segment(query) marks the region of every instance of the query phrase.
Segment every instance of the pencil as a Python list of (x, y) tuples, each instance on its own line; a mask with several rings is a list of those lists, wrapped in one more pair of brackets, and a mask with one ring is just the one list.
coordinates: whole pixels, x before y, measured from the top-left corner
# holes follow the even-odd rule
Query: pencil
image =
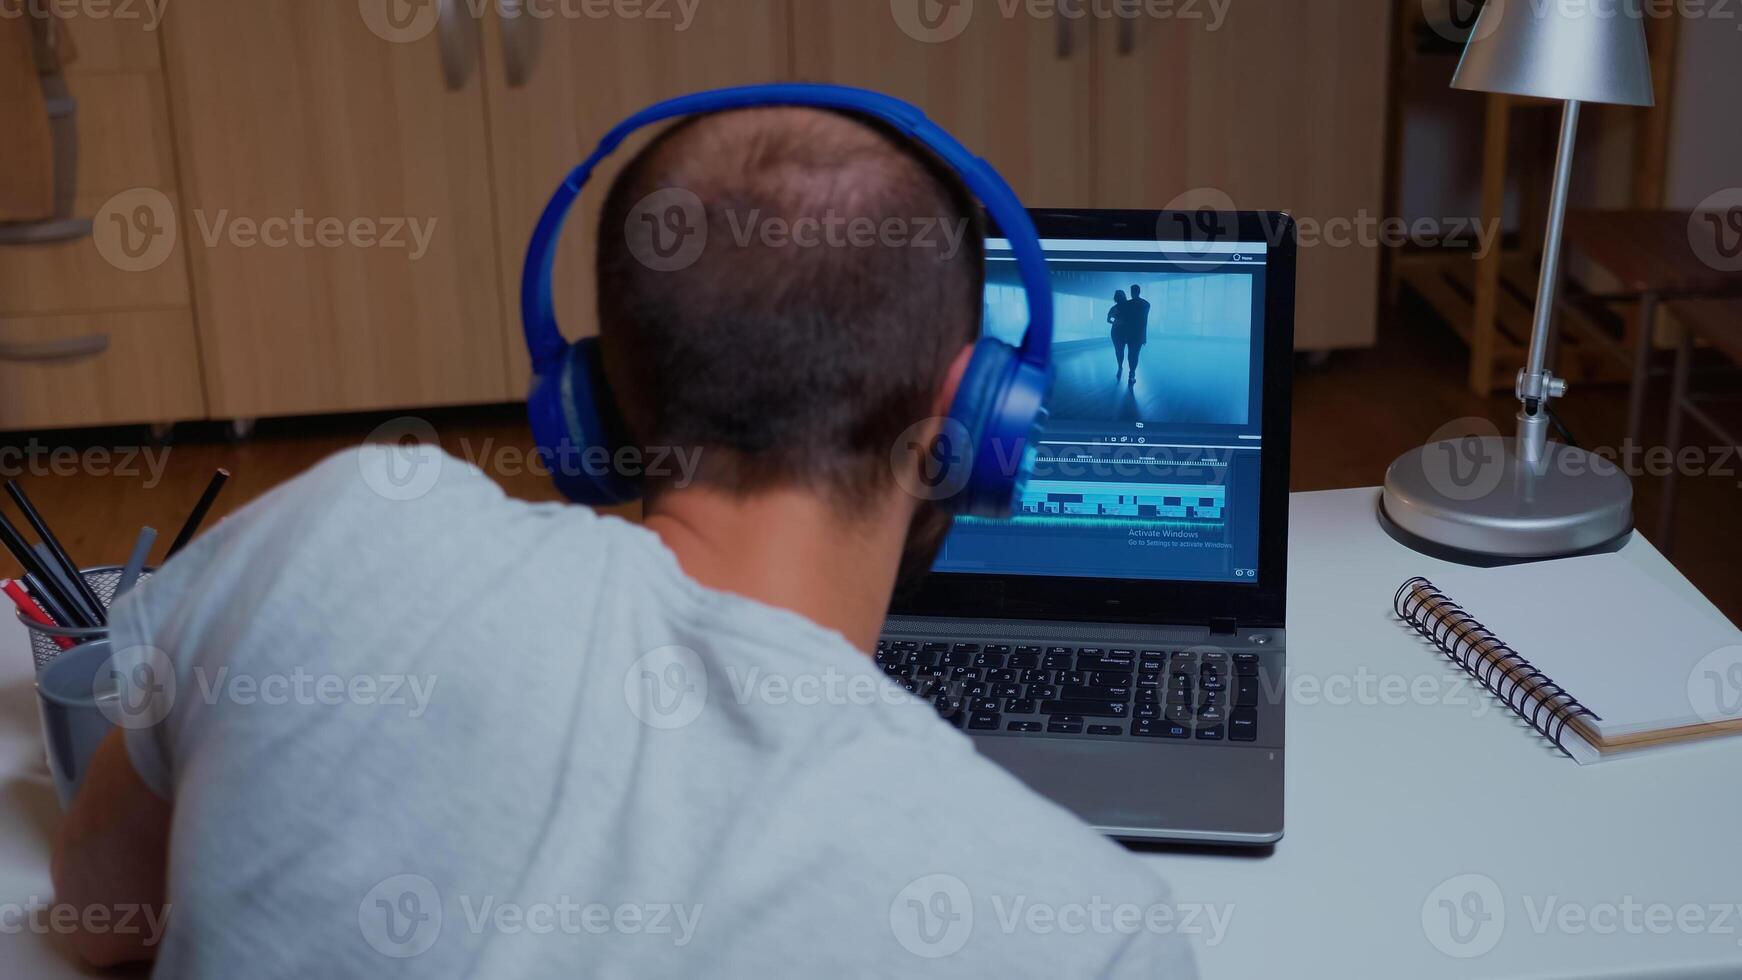
[(85, 619), (91, 620), (94, 625), (106, 625), (106, 615), (102, 613), (104, 608), (100, 603), (94, 606), (85, 600), (83, 594), (74, 588), (72, 582), (65, 574), (54, 559), (50, 547), (39, 542), (33, 549), (41, 562), (45, 571), (50, 575), (62, 594), (72, 599)]
[[(57, 627), (61, 625), (53, 620), (25, 591), (17, 582), (9, 580), (0, 584), (0, 590), (10, 597), (24, 617), (42, 626)], [(52, 640), (63, 650), (71, 649), (75, 644), (71, 638), (56, 636)]]
[(91, 625), (69, 611), (54, 594), (50, 593), (43, 585), (42, 580), (34, 574), (28, 572), (23, 578), (24, 584), (29, 593), (35, 600), (51, 617), (55, 621), (65, 627), (87, 627)]
[(81, 606), (70, 596), (64, 595), (54, 577), (11, 522), (0, 512), (0, 540), (12, 554), (26, 572), (25, 580), (51, 614), (55, 614), (69, 625), (92, 626), (96, 624), (85, 621)]
[(84, 580), (77, 564), (73, 562), (31, 502), (22, 487), (14, 480), (7, 480), (5, 488), (48, 552), (47, 560), (51, 566), (58, 566), (67, 583), (75, 594), (74, 598), (81, 600), (99, 625), (105, 620), (104, 606)]
[(202, 495), (174, 540), (165, 556), (166, 561), (177, 553), (190, 541), (201, 525), (216, 498), (231, 474), (227, 470), (219, 468), (211, 479)]
[(123, 570), (115, 591), (115, 597), (117, 601), (134, 586), (141, 574), (151, 548), (155, 541), (157, 534), (154, 528), (148, 526), (142, 528), (138, 536), (133, 550)]

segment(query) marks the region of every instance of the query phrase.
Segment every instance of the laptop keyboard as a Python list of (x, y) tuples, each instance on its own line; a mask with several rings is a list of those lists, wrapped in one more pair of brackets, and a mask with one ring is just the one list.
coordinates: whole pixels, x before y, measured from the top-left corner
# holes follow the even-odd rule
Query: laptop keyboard
[(1262, 681), (1258, 654), (1220, 651), (1019, 645), (881, 638), (874, 656), (881, 669), (909, 692), (932, 702), (946, 722), (973, 732), (1240, 742), (1256, 741), (1261, 723)]

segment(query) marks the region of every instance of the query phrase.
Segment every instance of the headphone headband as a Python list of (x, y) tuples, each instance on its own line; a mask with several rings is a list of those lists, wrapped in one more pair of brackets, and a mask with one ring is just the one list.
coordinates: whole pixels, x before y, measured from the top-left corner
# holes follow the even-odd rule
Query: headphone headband
[(569, 173), (541, 215), (529, 245), (521, 292), (522, 319), (535, 374), (546, 374), (564, 357), (568, 345), (556, 323), (553, 295), (554, 264), (558, 239), (570, 209), (600, 163), (637, 130), (669, 119), (743, 108), (774, 106), (815, 107), (859, 114), (884, 122), (931, 151), (958, 174), (1011, 245), (1027, 295), (1029, 326), (1017, 354), (1023, 361), (1042, 368), (1050, 363), (1054, 313), (1046, 265), (1034, 223), (1014, 192), (996, 170), (910, 104), (879, 93), (835, 85), (781, 84), (746, 86), (683, 96), (653, 105), (614, 127), (586, 160)]

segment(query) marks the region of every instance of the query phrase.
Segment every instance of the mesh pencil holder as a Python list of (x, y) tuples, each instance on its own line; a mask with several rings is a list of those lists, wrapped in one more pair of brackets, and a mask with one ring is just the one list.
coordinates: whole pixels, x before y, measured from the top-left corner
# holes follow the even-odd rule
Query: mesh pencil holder
[[(28, 630), (36, 672), (40, 673), (64, 652), (58, 640), (65, 639), (76, 645), (109, 637), (108, 626), (86, 627), (50, 627), (39, 624), (19, 613), (18, 618)], [(80, 571), (81, 575), (106, 610), (112, 605), (123, 570), (120, 566), (98, 566)], [(139, 581), (144, 582), (156, 570), (148, 568), (141, 573)]]

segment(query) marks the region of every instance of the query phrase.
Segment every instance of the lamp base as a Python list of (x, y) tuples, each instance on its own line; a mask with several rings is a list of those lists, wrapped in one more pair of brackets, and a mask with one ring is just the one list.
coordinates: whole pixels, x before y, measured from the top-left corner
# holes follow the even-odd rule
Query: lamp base
[(1541, 464), (1519, 462), (1515, 440), (1490, 436), (1434, 443), (1410, 451), (1393, 463), (1387, 474), (1380, 509), (1381, 523), (1403, 542), (1423, 553), (1469, 564), (1494, 564), (1550, 559), (1612, 549), (1625, 542), (1633, 528), (1631, 481), (1610, 461), (1560, 443), (1549, 443)]

